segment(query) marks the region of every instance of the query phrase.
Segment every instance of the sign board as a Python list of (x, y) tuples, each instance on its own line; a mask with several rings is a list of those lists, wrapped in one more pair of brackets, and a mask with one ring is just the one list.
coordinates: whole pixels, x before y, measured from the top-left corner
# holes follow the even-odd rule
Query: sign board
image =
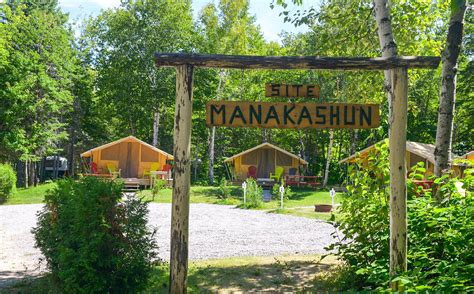
[(319, 98), (320, 94), (320, 87), (317, 85), (307, 85), (297, 84), (293, 85), (283, 84), (265, 84), (265, 97), (285, 97), (294, 98), (298, 97)]
[(242, 127), (299, 129), (308, 128), (331, 129), (349, 128), (350, 129), (360, 129), (375, 128), (379, 126), (380, 122), (379, 105), (375, 104), (326, 103), (295, 103), (273, 102), (255, 102), (233, 101), (209, 101), (206, 106), (206, 126), (213, 126)]

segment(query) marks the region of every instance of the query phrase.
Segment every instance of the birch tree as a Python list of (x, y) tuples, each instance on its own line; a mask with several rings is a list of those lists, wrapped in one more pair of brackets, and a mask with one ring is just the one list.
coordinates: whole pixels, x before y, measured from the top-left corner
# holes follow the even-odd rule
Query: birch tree
[(452, 0), (450, 7), (451, 11), (446, 43), (442, 56), (442, 70), (441, 87), (439, 103), (437, 129), (436, 136), (435, 163), (434, 172), (437, 177), (441, 176), (443, 170), (448, 169), (451, 159), (452, 136), (453, 130), (453, 121), (456, 93), (456, 84), (457, 62), (461, 47), (464, 23), (464, 17), (466, 9), (467, 0)]

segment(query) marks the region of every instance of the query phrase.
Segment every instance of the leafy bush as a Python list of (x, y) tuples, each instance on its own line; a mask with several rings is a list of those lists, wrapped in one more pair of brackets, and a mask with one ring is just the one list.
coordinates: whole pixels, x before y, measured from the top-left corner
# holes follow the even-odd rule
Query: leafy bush
[(84, 177), (77, 182), (70, 180), (63, 180), (58, 182), (58, 187), (48, 193), (45, 198), (46, 205), (38, 215), (37, 227), (33, 229), (36, 241), (36, 245), (44, 255), (54, 280), (65, 293), (127, 293), (139, 291), (143, 289), (150, 275), (152, 267), (152, 261), (156, 256), (156, 242), (154, 238), (155, 232), (147, 229), (147, 204), (134, 197), (121, 202), (121, 182), (103, 180), (92, 177)]
[(282, 184), (285, 188), (284, 193), (284, 200), (286, 200), (291, 199), (294, 194), (294, 192), (292, 191), (290, 186), (285, 186), (285, 183), (283, 179), (280, 184), (276, 183), (273, 185), (272, 190), (272, 195), (274, 198), (279, 200), (280, 198), (280, 194), (279, 189)]
[(247, 190), (246, 194), (247, 202), (247, 208), (258, 208), (262, 206), (263, 202), (262, 197), (263, 197), (263, 193), (262, 189), (253, 178), (249, 178), (246, 180), (247, 184)]
[[(450, 179), (446, 176), (436, 180), (443, 197), (442, 203), (435, 201), (429, 191), (420, 193), (421, 188), (414, 185), (411, 179), (418, 179), (424, 171), (422, 164), (413, 167), (408, 183), (408, 270), (404, 275), (394, 278), (402, 283), (406, 290), (438, 292), (465, 291), (474, 289), (474, 250), (474, 219), (473, 180), (472, 171), (468, 171), (465, 179)], [(377, 145), (375, 151), (369, 153), (365, 167), (358, 158), (356, 164), (349, 167), (349, 177), (350, 183), (347, 187), (348, 191), (343, 197), (336, 226), (344, 234), (343, 238), (331, 245), (328, 249), (335, 249), (338, 256), (345, 262), (346, 268), (354, 277), (351, 286), (360, 289), (387, 289), (389, 282), (389, 179), (388, 148), (385, 142)], [(465, 195), (460, 194), (455, 184), (461, 182), (465, 191)]]
[(8, 198), (13, 195), (16, 189), (16, 181), (17, 181), (15, 172), (11, 166), (12, 165), (6, 164), (0, 164), (0, 203), (4, 202)]
[(231, 188), (228, 184), (227, 180), (224, 178), (222, 178), (219, 183), (219, 185), (217, 191), (217, 195), (219, 199), (226, 199), (230, 196), (231, 192)]
[(158, 196), (161, 191), (165, 188), (167, 183), (166, 180), (160, 179), (155, 179), (153, 184), (152, 191), (152, 201), (154, 201), (156, 196)]

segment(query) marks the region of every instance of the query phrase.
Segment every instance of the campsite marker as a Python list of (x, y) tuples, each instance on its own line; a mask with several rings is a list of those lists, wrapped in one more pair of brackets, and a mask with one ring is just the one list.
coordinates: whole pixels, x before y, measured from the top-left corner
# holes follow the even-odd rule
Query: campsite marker
[(334, 200), (334, 196), (335, 198), (336, 193), (333, 187), (329, 192), (330, 196), (332, 200), (332, 207), (334, 210), (334, 204), (335, 206)]
[(281, 199), (281, 204), (280, 209), (283, 209), (283, 200), (285, 189), (283, 185), (282, 184), (279, 188), (280, 195)]
[(247, 184), (245, 180), (242, 184), (243, 193), (244, 197), (244, 208), (246, 208), (246, 192)]

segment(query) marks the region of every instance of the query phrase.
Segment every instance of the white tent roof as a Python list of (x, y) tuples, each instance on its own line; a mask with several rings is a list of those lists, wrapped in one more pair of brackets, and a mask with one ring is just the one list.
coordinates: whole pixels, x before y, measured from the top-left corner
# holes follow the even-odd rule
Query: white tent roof
[(102, 145), (84, 152), (79, 156), (84, 157), (90, 157), (94, 151), (101, 150), (119, 143), (123, 142), (134, 141), (144, 145), (151, 149), (164, 155), (168, 158), (166, 159), (172, 160), (174, 159), (172, 155), (165, 152), (145, 142), (140, 140), (133, 136), (129, 136), (118, 140)]
[(309, 163), (303, 159), (302, 158), (287, 151), (272, 144), (266, 142), (249, 149), (232, 156), (223, 161), (228, 162), (234, 160), (234, 159), (243, 155), (251, 152), (260, 148), (267, 147), (275, 149), (291, 157), (298, 159), (300, 163), (306, 165)]
[[(434, 164), (435, 161), (434, 156), (435, 145), (431, 144), (421, 143), (417, 142), (407, 141), (406, 144), (406, 150), (421, 157), (426, 159), (433, 164)], [(363, 155), (367, 153), (372, 149), (373, 149), (375, 144), (374, 144), (346, 158), (339, 161), (339, 164), (349, 161), (353, 159), (359, 154), (359, 155)]]

